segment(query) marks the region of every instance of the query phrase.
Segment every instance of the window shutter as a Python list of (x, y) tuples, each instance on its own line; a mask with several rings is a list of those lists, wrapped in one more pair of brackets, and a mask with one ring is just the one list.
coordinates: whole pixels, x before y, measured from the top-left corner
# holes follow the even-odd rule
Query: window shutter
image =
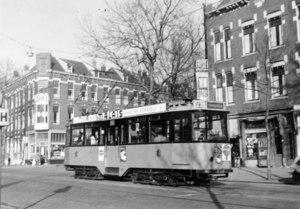
[(273, 26), (281, 25), (281, 16), (277, 16), (269, 19), (270, 27), (275, 27)]
[(254, 33), (254, 26), (252, 25), (247, 25), (249, 26), (245, 26), (243, 29), (244, 31), (244, 35), (248, 35), (249, 34)]
[(73, 106), (68, 106), (68, 114), (72, 114), (73, 112)]
[(53, 111), (54, 113), (58, 113), (59, 106), (57, 105), (53, 105)]
[(231, 32), (229, 28), (228, 28), (224, 30), (225, 35), (225, 39), (226, 41), (230, 40)]
[(256, 72), (249, 72), (245, 74), (246, 78), (246, 81), (253, 81), (257, 79), (257, 76)]
[(220, 41), (220, 32), (218, 31), (219, 32), (215, 32), (215, 44), (219, 43)]
[(274, 77), (275, 76), (284, 75), (284, 66), (276, 66), (278, 67), (273, 67), (272, 70), (272, 76)]
[(227, 86), (233, 86), (233, 76), (231, 72), (226, 74), (227, 76)]

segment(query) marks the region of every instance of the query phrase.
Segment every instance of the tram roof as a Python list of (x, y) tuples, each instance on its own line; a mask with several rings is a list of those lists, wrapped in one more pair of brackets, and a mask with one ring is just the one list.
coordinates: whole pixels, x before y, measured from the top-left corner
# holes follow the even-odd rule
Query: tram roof
[(207, 110), (227, 112), (225, 109), (225, 103), (221, 102), (212, 101), (196, 100), (190, 101), (177, 101), (166, 103), (157, 104), (131, 108), (122, 110), (110, 111), (103, 113), (98, 114), (75, 117), (72, 124), (89, 123), (87, 122), (103, 121), (119, 119), (137, 117), (156, 114), (171, 112), (175, 112), (195, 110)]

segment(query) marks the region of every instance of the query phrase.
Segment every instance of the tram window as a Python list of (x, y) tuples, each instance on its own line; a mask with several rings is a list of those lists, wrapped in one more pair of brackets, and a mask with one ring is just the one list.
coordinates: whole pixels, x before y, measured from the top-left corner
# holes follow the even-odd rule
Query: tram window
[(74, 126), (72, 130), (72, 145), (84, 145), (85, 138), (84, 135), (84, 127), (82, 126)]
[(69, 146), (71, 142), (71, 131), (70, 127), (67, 128), (66, 137), (66, 146)]
[(86, 145), (98, 145), (99, 141), (99, 129), (98, 124), (89, 124), (87, 125), (86, 126), (85, 132), (86, 138)]
[(205, 116), (204, 112), (199, 112), (201, 111), (194, 113), (193, 130), (193, 137), (192, 137), (194, 141), (203, 141), (207, 139), (206, 137), (205, 120)]
[(165, 119), (163, 120), (151, 120), (150, 123), (150, 142), (167, 142), (171, 139), (169, 139), (170, 128), (170, 124), (169, 120), (165, 120)]
[(207, 134), (207, 140), (226, 140), (227, 138), (227, 134), (226, 119), (227, 121), (226, 113), (213, 111), (206, 112), (206, 116), (207, 122), (206, 120)]
[(181, 115), (175, 115), (174, 118), (174, 140), (175, 142), (182, 141), (189, 141), (190, 139), (190, 135), (191, 129), (189, 121), (189, 115), (191, 114), (183, 114)]
[(130, 120), (129, 121), (129, 143), (146, 143), (148, 142), (147, 127), (147, 118), (145, 117), (140, 117), (142, 118), (138, 118)]
[(104, 127), (100, 127), (100, 136), (99, 134), (100, 138), (99, 143), (100, 145), (104, 145), (105, 144), (106, 134), (106, 128)]

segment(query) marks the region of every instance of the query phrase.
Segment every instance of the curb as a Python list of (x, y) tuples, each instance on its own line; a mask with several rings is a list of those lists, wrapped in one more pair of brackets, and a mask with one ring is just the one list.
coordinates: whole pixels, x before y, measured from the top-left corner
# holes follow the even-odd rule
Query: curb
[(293, 180), (284, 182), (280, 182), (278, 178), (277, 182), (276, 180), (266, 181), (268, 180), (262, 181), (258, 181), (260, 180), (255, 181), (254, 179), (254, 181), (240, 180), (227, 180), (223, 179), (221, 180), (217, 180), (220, 182), (232, 182), (245, 183), (249, 183), (266, 184), (270, 184), (285, 185), (289, 185), (300, 186), (300, 183), (294, 182)]

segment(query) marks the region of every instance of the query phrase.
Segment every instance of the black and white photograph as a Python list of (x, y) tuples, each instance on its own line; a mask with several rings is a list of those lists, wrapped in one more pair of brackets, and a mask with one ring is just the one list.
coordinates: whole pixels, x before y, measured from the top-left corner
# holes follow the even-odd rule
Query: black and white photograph
[(0, 0), (0, 209), (243, 209), (300, 209), (300, 0)]

